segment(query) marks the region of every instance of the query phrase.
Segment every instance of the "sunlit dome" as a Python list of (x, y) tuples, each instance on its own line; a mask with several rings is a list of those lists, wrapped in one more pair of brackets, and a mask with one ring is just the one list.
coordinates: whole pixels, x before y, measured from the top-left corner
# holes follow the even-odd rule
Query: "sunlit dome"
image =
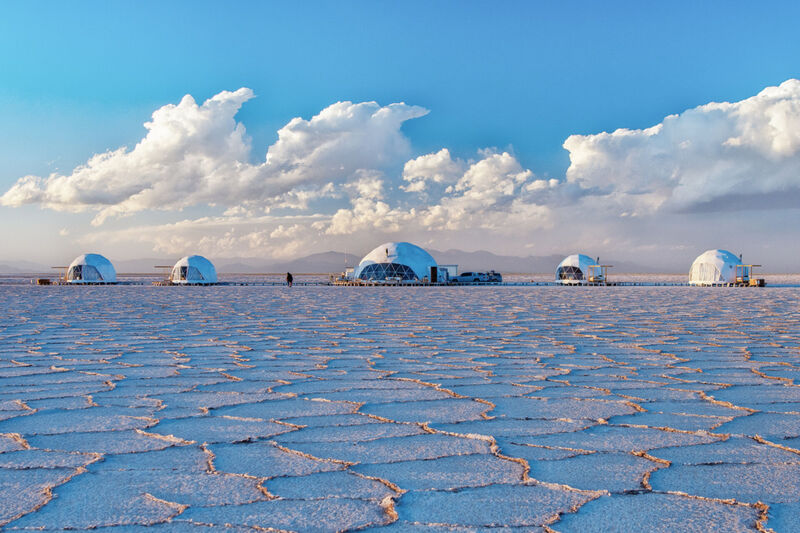
[(202, 256), (198, 255), (192, 255), (181, 258), (174, 266), (170, 275), (170, 281), (175, 284), (212, 284), (217, 283), (217, 274), (214, 266), (209, 260)]
[(421, 280), (426, 277), (431, 278), (431, 267), (436, 268), (438, 264), (427, 251), (413, 244), (405, 242), (389, 242), (379, 246), (366, 255), (355, 269), (353, 274), (355, 279), (370, 280), (384, 280), (388, 278), (399, 278), (405, 281)]
[(598, 264), (596, 260), (584, 254), (575, 254), (567, 256), (558, 266), (555, 275), (555, 280), (564, 284), (583, 283), (587, 282), (590, 274), (589, 267)]
[(720, 283), (736, 283), (736, 268), (741, 262), (740, 258), (729, 251), (725, 250), (716, 249), (706, 251), (695, 259), (691, 266), (689, 276), (689, 283), (693, 285), (704, 285)]
[(116, 283), (116, 272), (111, 262), (106, 258), (99, 254), (89, 253), (78, 256), (69, 266), (67, 272), (67, 282), (79, 284), (83, 283)]

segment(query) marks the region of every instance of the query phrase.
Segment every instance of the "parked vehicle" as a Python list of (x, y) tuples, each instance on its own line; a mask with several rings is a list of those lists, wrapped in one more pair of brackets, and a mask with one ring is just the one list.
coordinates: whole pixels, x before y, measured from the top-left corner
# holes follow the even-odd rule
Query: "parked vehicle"
[(493, 270), (492, 270), (488, 272), (489, 278), (489, 282), (500, 283), (503, 281), (502, 274)]
[(502, 282), (502, 275), (494, 270), (489, 271), (477, 272), (464, 272), (450, 279), (452, 283), (498, 283)]

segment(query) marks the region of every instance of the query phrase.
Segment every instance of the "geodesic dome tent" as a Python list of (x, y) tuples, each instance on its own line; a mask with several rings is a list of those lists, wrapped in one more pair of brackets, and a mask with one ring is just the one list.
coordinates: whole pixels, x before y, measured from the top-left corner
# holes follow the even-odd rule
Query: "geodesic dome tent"
[(192, 255), (181, 258), (173, 267), (169, 279), (174, 284), (213, 284), (218, 282), (216, 271), (212, 263), (204, 257), (199, 255)]
[(741, 262), (740, 258), (727, 250), (715, 249), (706, 251), (695, 259), (691, 266), (689, 274), (689, 283), (692, 285), (706, 285), (730, 283), (736, 283), (737, 267)]
[(598, 264), (596, 260), (584, 254), (574, 254), (566, 257), (558, 266), (556, 270), (555, 277), (556, 281), (564, 284), (583, 283), (587, 283), (590, 273), (590, 266)]
[[(354, 271), (352, 278), (356, 279), (377, 281), (398, 278), (403, 281), (421, 280), (426, 277), (431, 278), (431, 268), (437, 269), (437, 263), (427, 251), (415, 245), (405, 242), (388, 242), (377, 247), (364, 257)], [(437, 279), (431, 281), (438, 281), (438, 272)]]
[(116, 272), (111, 262), (106, 258), (99, 254), (90, 253), (78, 256), (68, 267), (66, 277), (67, 282), (77, 284), (100, 283), (116, 283)]

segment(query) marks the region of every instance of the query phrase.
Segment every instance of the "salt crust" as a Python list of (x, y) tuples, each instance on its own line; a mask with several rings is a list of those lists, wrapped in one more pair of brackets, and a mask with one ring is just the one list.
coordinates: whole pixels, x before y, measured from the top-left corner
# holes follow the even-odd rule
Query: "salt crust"
[(325, 288), (220, 287), (203, 291), (145, 287), (6, 287), (0, 293), (0, 525), (9, 531), (21, 528), (126, 531), (245, 531), (255, 527), (305, 531), (391, 528), (401, 531), (595, 531), (797, 530), (800, 498), (800, 293), (797, 289), (719, 290), (631, 287), (596, 290), (551, 288), (333, 290)]

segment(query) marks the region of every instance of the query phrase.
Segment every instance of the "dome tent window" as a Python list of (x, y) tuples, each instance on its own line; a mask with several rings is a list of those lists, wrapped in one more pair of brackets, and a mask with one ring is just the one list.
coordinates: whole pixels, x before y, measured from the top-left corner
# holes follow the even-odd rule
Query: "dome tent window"
[(584, 279), (582, 270), (578, 267), (574, 266), (563, 266), (558, 268), (556, 276), (557, 280), (582, 280)]
[(406, 265), (393, 263), (375, 263), (365, 267), (361, 272), (360, 279), (371, 280), (400, 279), (406, 281), (412, 281), (417, 278), (413, 270)]
[(203, 281), (204, 279), (202, 274), (196, 267), (192, 266), (181, 266), (174, 269), (172, 275), (173, 280), (194, 281)]
[(91, 265), (76, 265), (71, 267), (68, 275), (68, 279), (72, 280), (95, 281), (103, 281), (103, 278), (97, 268)]

